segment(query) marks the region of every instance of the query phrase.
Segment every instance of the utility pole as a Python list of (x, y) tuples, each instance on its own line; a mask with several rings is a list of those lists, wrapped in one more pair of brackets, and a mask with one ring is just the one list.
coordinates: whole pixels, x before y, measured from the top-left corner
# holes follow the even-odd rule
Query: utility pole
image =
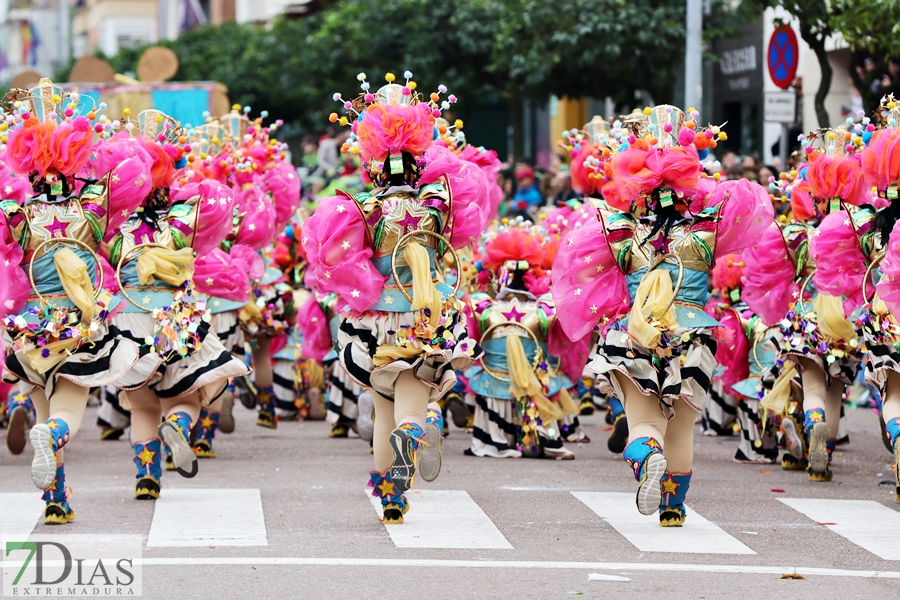
[(685, 65), (685, 109), (693, 107), (700, 111), (702, 99), (702, 42), (703, 20), (703, 0), (686, 0), (686, 42)]
[(64, 68), (68, 65), (71, 54), (69, 0), (57, 0), (57, 59), (58, 63), (57, 68)]

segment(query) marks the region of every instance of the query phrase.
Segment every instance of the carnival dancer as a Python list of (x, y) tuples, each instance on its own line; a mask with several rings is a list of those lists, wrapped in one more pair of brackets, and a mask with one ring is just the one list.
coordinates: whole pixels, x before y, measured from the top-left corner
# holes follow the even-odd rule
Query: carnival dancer
[(150, 190), (150, 162), (140, 153), (103, 140), (93, 145), (94, 131), (105, 133), (113, 124), (86, 107), (77, 91), (68, 94), (45, 78), (29, 92), (13, 91), (13, 114), (7, 115), (6, 166), (14, 173), (28, 177), (31, 187), (24, 202), (4, 198), (5, 188), (0, 186), (0, 279), (7, 285), (3, 308), (10, 311), (4, 321), (8, 343), (5, 372), (18, 380), (19, 388), (33, 400), (38, 421), (28, 434), (34, 450), (32, 481), (45, 492), (45, 524), (65, 524), (76, 517), (67, 501), (63, 450), (81, 425), (90, 389), (119, 381), (138, 360), (138, 344), (122, 339), (107, 318), (119, 302), (103, 288), (103, 270), (97, 251), (104, 236), (113, 233)]
[(303, 244), (309, 263), (307, 280), (316, 292), (333, 292), (341, 296), (339, 343), (341, 364), (359, 384), (371, 388), (376, 416), (374, 439), (375, 470), (369, 476), (375, 495), (381, 499), (386, 524), (401, 523), (409, 504), (404, 494), (412, 485), (417, 471), (427, 482), (437, 477), (440, 469), (441, 414), (436, 403), (456, 382), (454, 370), (466, 367), (481, 352), (476, 342), (468, 338), (455, 290), (440, 281), (443, 269), (430, 266), (448, 250), (470, 244), (479, 234), (484, 212), (475, 202), (485, 194), (465, 165), (441, 143), (435, 143), (435, 117), (450, 108), (455, 96), (437, 104), (446, 88), (432, 94), (430, 103), (420, 97), (408, 71), (405, 85), (395, 84), (393, 73), (385, 76), (389, 84), (372, 93), (363, 73), (359, 77), (363, 94), (355, 101), (345, 101), (335, 94), (351, 117), (340, 117), (341, 125), (353, 121), (352, 152), (358, 152), (368, 176), (376, 186), (374, 192), (325, 198), (303, 228)]
[(813, 277), (816, 287), (824, 293), (861, 300), (864, 304), (855, 319), (862, 330), (868, 355), (866, 380), (876, 387), (882, 399), (881, 417), (894, 459), (895, 497), (900, 502), (900, 380), (900, 326), (896, 315), (900, 314), (900, 289), (897, 284), (900, 255), (895, 225), (900, 217), (900, 162), (896, 149), (900, 145), (898, 127), (900, 109), (892, 96), (883, 98), (878, 114), (877, 126), (866, 118), (855, 128), (850, 141), (840, 140), (849, 145), (867, 144), (862, 150), (862, 170), (866, 183), (877, 191), (877, 197), (859, 208), (846, 203), (824, 218), (819, 229), (819, 235), (812, 240), (811, 253), (817, 260), (817, 269)]
[(472, 445), (465, 454), (498, 458), (541, 457), (568, 460), (574, 459), (574, 454), (564, 446), (563, 425), (565, 417), (577, 414), (578, 409), (567, 389), (574, 386), (570, 379), (553, 366), (548, 346), (551, 334), (562, 335), (556, 324), (554, 308), (541, 266), (544, 258), (544, 232), (530, 232), (530, 223), (510, 223), (485, 243), (485, 255), (479, 263), (480, 269), (492, 274), (496, 295), (474, 294), (469, 299), (485, 353), (481, 366), (475, 366), (466, 371), (470, 387), (476, 396)]
[(568, 233), (554, 263), (552, 292), (563, 327), (571, 340), (582, 340), (605, 315), (616, 315), (602, 333), (589, 368), (609, 380), (624, 404), (631, 437), (623, 455), (640, 484), (635, 501), (642, 515), (659, 511), (661, 526), (681, 526), (685, 518), (684, 501), (692, 477), (693, 425), (709, 388), (714, 369), (716, 344), (711, 331), (720, 324), (702, 311), (708, 299), (709, 273), (718, 257), (734, 253), (755, 242), (773, 219), (773, 207), (763, 187), (745, 180), (721, 182), (710, 194), (702, 184), (699, 154), (715, 144), (717, 129), (700, 129), (696, 123), (697, 112), (690, 110), (689, 119), (677, 107), (663, 106), (644, 110), (649, 119), (644, 131), (623, 135), (617, 152), (611, 160), (612, 179), (618, 188), (619, 200), (607, 196), (594, 221)]
[[(808, 476), (811, 481), (828, 481), (832, 480), (831, 457), (837, 440), (841, 406), (847, 387), (852, 385), (861, 359), (859, 333), (847, 317), (862, 304), (861, 292), (842, 298), (816, 285), (819, 262), (813, 248), (821, 233), (820, 224), (827, 214), (865, 203), (871, 195), (865, 182), (857, 153), (862, 145), (861, 136), (854, 142), (844, 139), (846, 130), (822, 132), (818, 148), (813, 143), (817, 136), (802, 139), (809, 162), (803, 165), (791, 183), (792, 223), (766, 232), (760, 243), (747, 250), (744, 257), (744, 299), (754, 312), (770, 324), (779, 324), (772, 337), (780, 361), (786, 361), (773, 386), (778, 389), (765, 395), (762, 405), (776, 415), (783, 415), (782, 424), (794, 460), (800, 453), (795, 444), (797, 424), (788, 413), (790, 381), (799, 373), (802, 383), (803, 430), (808, 448)], [(843, 264), (836, 257), (841, 248), (829, 248), (829, 263)], [(789, 459), (787, 467), (792, 469), (794, 461)]]
[(197, 472), (197, 459), (190, 444), (191, 428), (197, 422), (202, 405), (210, 404), (224, 388), (228, 378), (248, 373), (243, 363), (233, 358), (211, 329), (205, 301), (196, 298), (192, 282), (196, 255), (202, 256), (214, 250), (230, 231), (233, 197), (228, 188), (211, 179), (183, 184), (176, 182), (176, 169), (185, 166), (183, 132), (172, 118), (154, 109), (138, 114), (137, 130), (125, 124), (138, 138), (126, 141), (152, 157), (152, 190), (122, 226), (102, 244), (104, 252), (115, 271), (121, 294), (129, 302), (113, 319), (123, 336), (140, 345), (140, 361), (114, 384), (124, 391), (120, 403), (131, 411), (137, 481), (135, 499), (159, 498), (163, 447), (170, 453), (175, 470), (184, 477), (194, 477)]
[[(592, 199), (602, 199), (606, 193), (614, 202), (618, 197), (618, 190), (610, 175), (610, 159), (613, 153), (607, 142), (613, 137), (621, 137), (624, 117), (616, 120), (611, 124), (601, 117), (595, 116), (579, 130), (574, 128), (563, 133), (559, 146), (568, 152), (571, 159), (570, 168), (573, 189), (582, 197), (582, 201), (570, 201), (547, 214), (551, 233), (562, 236), (571, 229), (594, 220), (596, 212), (592, 207)], [(612, 428), (607, 443), (608, 449), (615, 454), (622, 453), (627, 445), (628, 437), (627, 417), (621, 402), (608, 382), (597, 378), (595, 374), (587, 368), (585, 359), (581, 376), (580, 415), (591, 415), (597, 407), (608, 409), (604, 419)], [(587, 336), (578, 343), (590, 349), (597, 343), (593, 336)]]
[(707, 307), (707, 312), (724, 325), (716, 330), (718, 343), (716, 357), (721, 366), (721, 373), (717, 377), (710, 394), (711, 400), (715, 389), (724, 397), (733, 398), (716, 413), (708, 413), (707, 409), (712, 403), (708, 401), (702, 412), (717, 435), (723, 424), (714, 417), (738, 424), (740, 428), (740, 438), (734, 459), (737, 463), (770, 464), (776, 462), (778, 454), (777, 431), (780, 415), (768, 414), (760, 409), (760, 400), (763, 395), (764, 377), (769, 378), (775, 363), (775, 353), (766, 346), (768, 327), (753, 313), (742, 299), (741, 279), (743, 264), (738, 254), (720, 258), (712, 272), (713, 297)]
[[(236, 106), (233, 111), (219, 120), (235, 145), (234, 154), (235, 165), (231, 178), (240, 206), (238, 238), (260, 252), (265, 264), (265, 269), (261, 280), (253, 282), (252, 298), (240, 313), (240, 320), (246, 339), (250, 342), (257, 402), (259, 406), (257, 425), (277, 429), (276, 406), (288, 411), (293, 410), (295, 397), (278, 398), (275, 392), (272, 353), (272, 341), (289, 329), (295, 316), (292, 289), (279, 269), (274, 266), (268, 248), (274, 241), (277, 233), (284, 230), (300, 203), (300, 183), (295, 170), (286, 161), (286, 146), (270, 136), (282, 124), (280, 120), (267, 126), (262, 123), (268, 115), (266, 111), (252, 121), (247, 118), (250, 108)], [(260, 223), (246, 222), (252, 219)]]

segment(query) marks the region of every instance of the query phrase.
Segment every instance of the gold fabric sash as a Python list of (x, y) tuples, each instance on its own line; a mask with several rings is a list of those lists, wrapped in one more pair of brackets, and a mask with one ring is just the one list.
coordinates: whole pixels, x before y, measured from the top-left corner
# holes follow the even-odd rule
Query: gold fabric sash
[(651, 349), (655, 348), (659, 345), (661, 338), (661, 332), (659, 328), (649, 323), (648, 319), (664, 327), (670, 327), (677, 324), (675, 311), (672, 302), (674, 291), (670, 273), (664, 269), (656, 269), (644, 275), (637, 289), (634, 300), (634, 304), (630, 314), (628, 330), (631, 336), (639, 342), (644, 348)]
[(404, 258), (412, 272), (413, 285), (411, 310), (415, 311), (426, 308), (430, 310), (429, 322), (433, 326), (438, 324), (442, 309), (441, 295), (435, 287), (431, 273), (431, 262), (430, 257), (426, 249), (418, 243), (413, 241), (404, 248)]
[(550, 401), (543, 392), (543, 387), (533, 369), (532, 364), (528, 359), (524, 350), (520, 337), (515, 335), (509, 335), (506, 339), (506, 346), (510, 377), (510, 385), (513, 395), (517, 398), (529, 397), (533, 400), (539, 411), (541, 419), (545, 423), (552, 420), (558, 420), (564, 417), (562, 409)]
[(191, 248), (183, 248), (178, 250), (156, 247), (148, 247), (139, 254), (137, 265), (137, 272), (139, 283), (143, 285), (149, 285), (153, 283), (155, 278), (173, 286), (179, 287), (192, 278), (194, 271), (194, 257)]

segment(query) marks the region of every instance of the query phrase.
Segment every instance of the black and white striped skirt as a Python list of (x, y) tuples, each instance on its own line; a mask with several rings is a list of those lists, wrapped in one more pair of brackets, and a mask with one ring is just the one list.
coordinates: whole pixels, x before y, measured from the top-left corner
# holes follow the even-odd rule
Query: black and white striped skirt
[[(143, 340), (154, 335), (156, 319), (148, 313), (123, 312), (113, 318), (123, 337), (140, 345), (141, 357), (124, 377), (115, 382), (116, 386), (126, 391), (150, 386), (159, 398), (170, 398), (183, 397), (196, 391), (200, 392), (201, 402), (208, 404), (217, 398), (227, 384), (228, 379), (248, 374), (249, 370), (243, 362), (233, 357), (218, 338), (208, 323), (202, 323), (199, 328), (200, 348), (183, 358), (177, 357), (166, 360), (144, 344)], [(127, 408), (127, 394), (121, 398), (122, 407)]]
[[(362, 390), (361, 386), (353, 380), (344, 368), (339, 364), (333, 364), (331, 370), (329, 378), (329, 389), (326, 396), (326, 420), (330, 423), (348, 423), (355, 422), (358, 416), (358, 398)], [(326, 374), (328, 369), (326, 365)]]
[(396, 380), (402, 371), (409, 370), (430, 389), (429, 402), (437, 401), (455, 385), (457, 379), (454, 371), (467, 367), (483, 353), (476, 341), (468, 337), (463, 316), (460, 312), (454, 313), (446, 328), (457, 342), (451, 349), (437, 349), (406, 359), (398, 359), (379, 367), (375, 366), (373, 360), (379, 346), (396, 344), (396, 333), (405, 328), (414, 327), (420, 316), (419, 312), (390, 313), (386, 312), (368, 312), (355, 316), (347, 316), (341, 321), (338, 333), (338, 342), (340, 362), (352, 379), (362, 386), (371, 388), (387, 399), (393, 399)]
[[(38, 372), (27, 358), (28, 348), (23, 348), (7, 354), (6, 361), (7, 377), (11, 375), (17, 377), (20, 390), (23, 394), (29, 394), (36, 389), (42, 389), (47, 399), (53, 396), (57, 378), (65, 378), (80, 386), (88, 388), (101, 387), (118, 382), (135, 366), (139, 359), (141, 342), (135, 342), (120, 335), (119, 329), (113, 324), (102, 324), (90, 339), (90, 343), (84, 343), (77, 350), (46, 372)], [(6, 343), (8, 352), (11, 348), (7, 336)]]
[(661, 410), (670, 421), (674, 416), (673, 401), (679, 397), (695, 410), (700, 411), (711, 386), (712, 379), (717, 366), (715, 355), (717, 343), (711, 336), (711, 328), (687, 329), (679, 328), (673, 334), (678, 337), (688, 334), (690, 341), (682, 346), (680, 352), (661, 359), (656, 365), (650, 352), (631, 338), (627, 332), (611, 328), (604, 337), (600, 339), (591, 354), (588, 368), (599, 376), (606, 378), (615, 391), (618, 398), (624, 399), (623, 392), (612, 372), (617, 372), (629, 378), (643, 394), (659, 398)]

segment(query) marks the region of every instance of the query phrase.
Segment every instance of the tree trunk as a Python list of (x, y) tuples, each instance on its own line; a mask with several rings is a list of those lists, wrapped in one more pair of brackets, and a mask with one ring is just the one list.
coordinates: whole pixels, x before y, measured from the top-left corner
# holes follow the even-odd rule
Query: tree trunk
[(819, 128), (825, 128), (830, 127), (830, 120), (825, 105), (825, 99), (829, 92), (833, 76), (833, 70), (830, 65), (825, 47), (825, 40), (831, 32), (820, 32), (819, 36), (813, 34), (809, 27), (804, 27), (801, 22), (800, 32), (801, 37), (814, 52), (820, 67), (821, 75), (820, 83), (815, 96), (814, 104)]

